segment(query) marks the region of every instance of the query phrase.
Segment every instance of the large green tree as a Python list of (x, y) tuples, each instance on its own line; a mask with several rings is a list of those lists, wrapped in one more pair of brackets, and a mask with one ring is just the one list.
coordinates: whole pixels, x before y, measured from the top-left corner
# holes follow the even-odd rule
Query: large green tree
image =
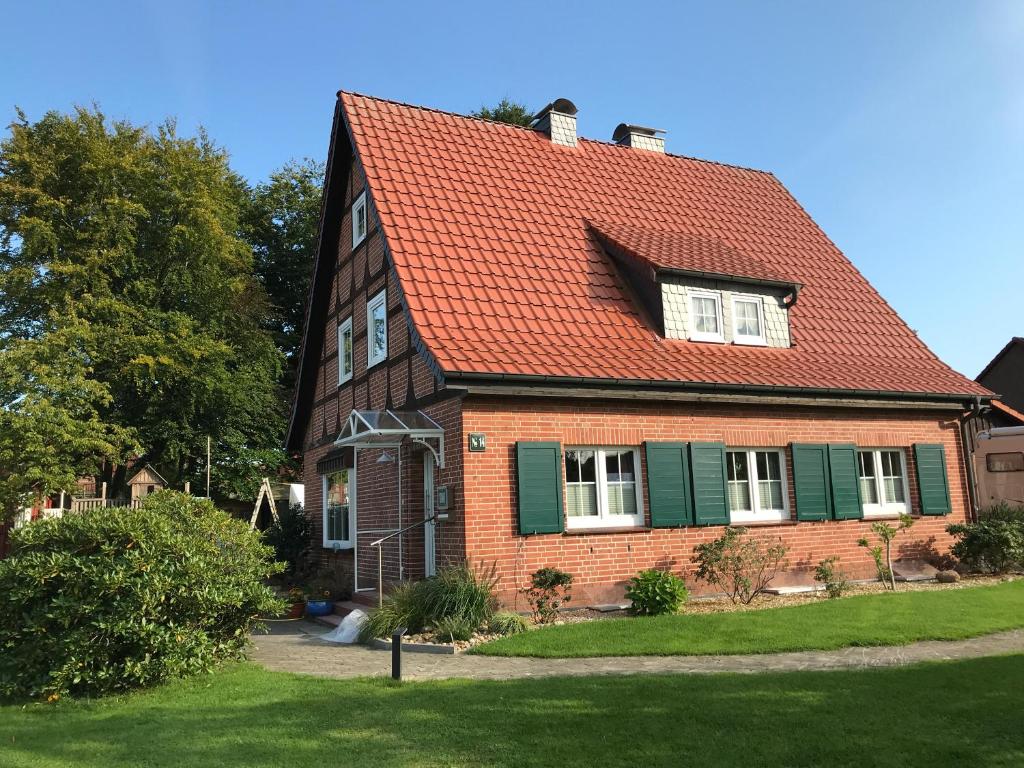
[(282, 384), (290, 392), (294, 379), (294, 371), (301, 342), (317, 241), (325, 167), (323, 162), (307, 158), (301, 161), (291, 161), (270, 175), (269, 180), (254, 187), (244, 221), (246, 236), (253, 246), (256, 272), (273, 303), (273, 314), (270, 318), (270, 326), (279, 349), (285, 354), (288, 362)]
[[(252, 249), (243, 236), (242, 217), (249, 204), (249, 189), (229, 167), (227, 155), (204, 134), (182, 138), (171, 121), (151, 130), (122, 121), (110, 121), (97, 109), (78, 109), (72, 114), (49, 113), (32, 123), (20, 112), (0, 146), (0, 337), (58, 348), (70, 316), (89, 331), (79, 336), (85, 379), (98, 385), (94, 404), (99, 421), (132, 434), (142, 448), (141, 459), (153, 462), (172, 483), (199, 482), (204, 474), (206, 436), (214, 441), (213, 482), (220, 494), (251, 495), (263, 474), (279, 465), (283, 410), (279, 382), (281, 355), (269, 330), (273, 310), (254, 271)], [(116, 493), (125, 480), (123, 467), (113, 474), (108, 461), (104, 477)]]
[(534, 113), (524, 104), (512, 101), (506, 97), (493, 106), (483, 106), (478, 110), (471, 112), (472, 116), (493, 121), (528, 127), (532, 121)]

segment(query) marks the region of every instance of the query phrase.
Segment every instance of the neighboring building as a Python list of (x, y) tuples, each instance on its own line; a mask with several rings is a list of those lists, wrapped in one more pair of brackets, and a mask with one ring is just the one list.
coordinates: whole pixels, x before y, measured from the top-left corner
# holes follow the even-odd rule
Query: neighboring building
[(150, 494), (167, 487), (167, 483), (148, 462), (140, 468), (127, 482), (130, 495), (130, 500), (133, 505), (138, 504)]
[[(496, 562), (502, 595), (509, 603), (537, 568), (556, 565), (574, 574), (578, 602), (621, 598), (623, 584), (642, 567), (690, 572), (693, 546), (719, 536), (727, 523), (749, 525), (789, 546), (790, 578), (806, 581), (818, 560), (836, 554), (854, 577), (873, 574), (870, 554), (856, 545), (874, 520), (908, 512), (919, 520), (899, 545), (900, 557), (933, 557), (948, 550), (947, 523), (964, 520), (969, 506), (960, 417), (992, 394), (938, 361), (770, 173), (666, 154), (660, 132), (622, 124), (612, 144), (577, 137), (574, 105), (557, 100), (527, 129), (341, 92), (333, 128), (318, 249), (288, 446), (303, 453), (307, 509), (313, 513), (324, 556), (352, 569), (357, 590), (378, 588), (378, 561), (385, 582), (428, 575), (446, 561)], [(444, 507), (448, 518), (394, 535)]]
[(988, 364), (976, 380), (986, 388), (1001, 395), (1002, 403), (1017, 411), (1024, 411), (1024, 337), (1014, 337), (1006, 345)]

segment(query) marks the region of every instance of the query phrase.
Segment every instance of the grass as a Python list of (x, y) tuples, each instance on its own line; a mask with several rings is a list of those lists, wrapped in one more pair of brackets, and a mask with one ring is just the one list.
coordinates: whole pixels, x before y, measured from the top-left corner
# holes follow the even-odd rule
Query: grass
[(923, 640), (956, 640), (1024, 626), (1024, 579), (986, 587), (867, 595), (759, 611), (603, 620), (554, 626), (500, 639), (474, 648), (473, 653), (498, 656), (529, 656), (551, 658), (642, 655), (693, 655), (762, 653), (861, 646), (900, 645)]
[(1024, 738), (1020, 727), (1024, 696), (1024, 655), (907, 667), (856, 671), (742, 675), (545, 678), (487, 682), (453, 681), (393, 684), (383, 680), (339, 681), (268, 672), (253, 665), (238, 665), (208, 677), (172, 684), (148, 693), (100, 701), (0, 707), (0, 763), (4, 768), (218, 766), (488, 766), (765, 766), (1007, 766), (1024, 764)]

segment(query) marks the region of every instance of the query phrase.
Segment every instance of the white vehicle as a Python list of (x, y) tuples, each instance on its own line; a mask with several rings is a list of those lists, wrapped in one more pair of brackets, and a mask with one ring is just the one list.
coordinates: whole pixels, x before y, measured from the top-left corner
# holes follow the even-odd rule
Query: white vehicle
[(1024, 427), (1005, 427), (993, 429), (979, 433), (974, 456), (979, 505), (983, 508), (1002, 501), (1012, 504), (1024, 504)]

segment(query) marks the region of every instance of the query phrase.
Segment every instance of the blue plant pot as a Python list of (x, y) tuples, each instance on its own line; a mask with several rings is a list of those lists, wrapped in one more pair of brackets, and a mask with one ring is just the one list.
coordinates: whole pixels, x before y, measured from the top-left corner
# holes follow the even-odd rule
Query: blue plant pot
[(333, 612), (333, 603), (327, 600), (308, 600), (306, 604), (306, 614), (310, 616), (320, 616), (327, 615)]

